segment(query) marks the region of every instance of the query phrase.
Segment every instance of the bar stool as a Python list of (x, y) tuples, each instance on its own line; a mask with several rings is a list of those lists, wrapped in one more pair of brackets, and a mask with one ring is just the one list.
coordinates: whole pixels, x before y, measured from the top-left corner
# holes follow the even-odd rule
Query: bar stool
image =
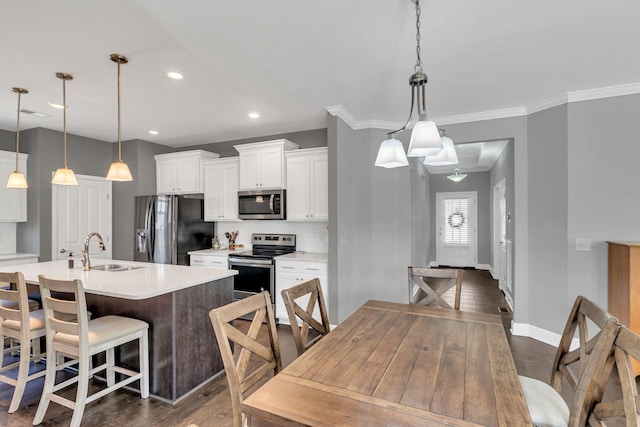
[[(85, 405), (117, 389), (139, 380), (141, 397), (146, 399), (149, 395), (148, 330), (149, 325), (145, 321), (119, 316), (111, 315), (88, 320), (86, 302), (83, 286), (80, 280), (62, 280), (48, 279), (40, 274), (39, 281), (45, 316), (47, 351), (47, 366), (44, 386), (41, 398), (33, 423), (35, 426), (42, 422), (50, 401), (52, 401), (74, 410), (70, 426), (79, 426), (83, 415)], [(115, 365), (114, 348), (135, 340), (139, 341), (139, 362), (140, 368), (138, 372)], [(107, 388), (88, 396), (88, 382), (90, 377), (99, 371), (106, 371)], [(55, 385), (56, 370), (78, 363), (78, 375)], [(75, 402), (55, 393), (77, 382), (77, 389)], [(106, 351), (106, 362), (91, 369), (91, 356)], [(73, 300), (66, 300), (52, 297), (51, 291), (66, 293), (73, 296)], [(126, 376), (120, 382), (115, 382), (115, 372)], [(62, 363), (61, 355), (73, 360)]]
[[(27, 290), (23, 274), (19, 272), (11, 273), (0, 272), (0, 284), (11, 284), (15, 285), (15, 290), (8, 288), (0, 288), (0, 333), (2, 337), (2, 344), (8, 338), (10, 343), (9, 348), (0, 350), (0, 381), (15, 387), (12, 399), (9, 408), (9, 413), (15, 412), (19, 407), (27, 382), (45, 375), (45, 370), (28, 375), (30, 363), (41, 358), (39, 338), (45, 336), (45, 326), (43, 310), (30, 311), (31, 302), (27, 298)], [(19, 352), (19, 361), (3, 366), (5, 353), (11, 353)], [(5, 374), (18, 366), (18, 373), (16, 379)]]

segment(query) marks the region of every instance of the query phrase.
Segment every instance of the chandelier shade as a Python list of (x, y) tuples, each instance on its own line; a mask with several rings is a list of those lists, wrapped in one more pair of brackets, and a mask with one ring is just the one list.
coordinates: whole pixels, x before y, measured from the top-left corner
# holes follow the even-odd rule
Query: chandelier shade
[(460, 173), (460, 169), (455, 169), (453, 174), (452, 175), (448, 175), (447, 178), (452, 181), (457, 183), (462, 181), (467, 176), (466, 174), (462, 174)]
[(19, 170), (19, 141), (20, 121), (21, 99), (21, 94), (26, 94), (29, 92), (25, 89), (17, 87), (13, 87), (12, 91), (18, 94), (17, 120), (16, 133), (16, 164), (14, 172), (10, 174), (7, 184), (7, 188), (13, 188), (20, 189), (29, 188), (25, 177)]
[(391, 138), (383, 141), (380, 146), (375, 162), (375, 166), (387, 168), (393, 168), (407, 166), (409, 163), (404, 151), (404, 148), (401, 142), (392, 136)]
[(62, 105), (64, 106), (63, 111), (63, 136), (64, 158), (64, 166), (56, 170), (52, 180), (52, 184), (63, 185), (78, 185), (78, 183), (73, 170), (67, 167), (67, 144), (66, 121), (67, 104), (66, 101), (66, 81), (74, 78), (69, 74), (58, 72), (55, 76), (63, 81), (63, 101)]
[(413, 129), (407, 154), (408, 157), (412, 157), (433, 156), (440, 152), (443, 148), (443, 144), (436, 124), (432, 121), (424, 120), (420, 120), (415, 125)]
[(435, 155), (430, 156), (426, 156), (423, 163), (426, 165), (435, 166), (447, 166), (459, 164), (459, 160), (455, 148), (453, 140), (445, 135), (444, 136), (444, 131), (441, 130), (441, 138), (443, 145), (443, 149)]

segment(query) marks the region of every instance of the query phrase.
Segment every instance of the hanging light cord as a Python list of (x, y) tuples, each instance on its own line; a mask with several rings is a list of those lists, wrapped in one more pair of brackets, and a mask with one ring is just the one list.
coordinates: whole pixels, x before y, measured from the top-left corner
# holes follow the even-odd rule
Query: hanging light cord
[(121, 66), (120, 62), (117, 62), (117, 92), (118, 114), (118, 160), (122, 163), (121, 148), (121, 105), (120, 76), (120, 70)]
[(411, 87), (411, 103), (409, 116), (404, 126), (396, 130), (386, 133), (390, 138), (394, 138), (396, 133), (400, 133), (406, 129), (411, 121), (415, 102), (416, 89), (421, 92), (418, 95), (418, 115), (426, 115), (425, 96), (425, 85), (427, 81), (427, 78), (423, 71), (421, 56), (421, 48), (420, 41), (421, 37), (420, 28), (420, 21), (421, 11), (420, 0), (410, 0), (415, 4), (416, 16), (416, 63), (414, 67), (415, 72), (410, 78), (409, 83)]
[(16, 138), (16, 165), (15, 169), (16, 173), (18, 171), (19, 161), (19, 138), (20, 120), (21, 98), (22, 91), (17, 91), (18, 95), (18, 104), (17, 117)]
[(66, 78), (62, 77), (63, 83), (63, 136), (64, 158), (64, 168), (67, 169), (67, 146), (66, 123), (66, 111), (67, 107), (66, 98)]

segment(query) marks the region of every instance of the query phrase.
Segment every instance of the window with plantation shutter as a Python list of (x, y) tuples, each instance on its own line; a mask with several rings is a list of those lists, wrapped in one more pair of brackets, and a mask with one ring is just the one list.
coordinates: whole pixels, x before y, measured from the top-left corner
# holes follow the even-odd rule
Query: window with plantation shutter
[(445, 244), (450, 245), (468, 245), (469, 241), (468, 229), (469, 223), (468, 219), (469, 209), (469, 200), (466, 198), (462, 199), (445, 199)]

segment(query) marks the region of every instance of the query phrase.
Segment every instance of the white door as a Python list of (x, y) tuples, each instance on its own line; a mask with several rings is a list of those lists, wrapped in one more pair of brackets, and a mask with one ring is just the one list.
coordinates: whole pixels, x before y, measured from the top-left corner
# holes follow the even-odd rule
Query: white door
[(493, 239), (494, 255), (494, 262), (493, 266), (495, 278), (498, 280), (500, 289), (504, 291), (506, 288), (506, 271), (507, 267), (506, 258), (506, 225), (507, 221), (506, 214), (506, 183), (504, 179), (494, 186), (493, 203), (493, 215), (494, 235)]
[(436, 193), (437, 219), (437, 264), (455, 267), (476, 267), (477, 235), (476, 220), (477, 222), (476, 192), (455, 192), (453, 193)]
[(81, 257), (85, 238), (89, 232), (99, 232), (103, 238), (105, 248), (105, 252), (99, 252), (97, 239), (93, 238), (90, 243), (89, 252), (92, 258), (99, 258), (112, 259), (112, 182), (100, 177), (76, 175), (78, 186), (72, 186), (52, 185), (52, 260), (66, 259), (71, 251), (74, 257)]

